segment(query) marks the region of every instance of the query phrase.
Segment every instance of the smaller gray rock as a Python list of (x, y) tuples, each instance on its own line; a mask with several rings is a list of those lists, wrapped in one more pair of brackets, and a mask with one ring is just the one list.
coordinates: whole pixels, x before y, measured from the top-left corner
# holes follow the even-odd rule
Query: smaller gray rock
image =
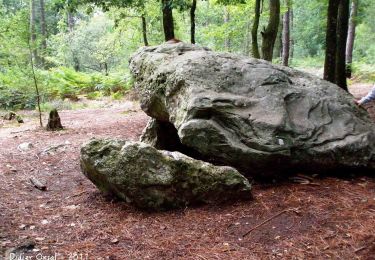
[(92, 140), (81, 148), (81, 167), (84, 174), (104, 193), (114, 195), (140, 208), (146, 209), (161, 210), (184, 207), (188, 205), (203, 203), (217, 203), (239, 199), (251, 199), (251, 186), (246, 178), (233, 168), (224, 166), (216, 166), (187, 156), (178, 152), (161, 151), (145, 143), (128, 141), (105, 139), (107, 140)]

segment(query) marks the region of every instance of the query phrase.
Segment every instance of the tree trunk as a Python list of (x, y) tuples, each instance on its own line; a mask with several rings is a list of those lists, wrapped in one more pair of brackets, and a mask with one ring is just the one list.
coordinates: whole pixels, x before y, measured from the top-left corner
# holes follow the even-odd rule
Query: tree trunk
[[(31, 66), (32, 77), (34, 82), (35, 91), (37, 96), (37, 105), (39, 116), (39, 122), (41, 127), (43, 127), (42, 117), (41, 106), (40, 107), (41, 101), (40, 94), (37, 80), (35, 72), (34, 65), (33, 50), (31, 45), (29, 41), (28, 45), (29, 49), (30, 66)], [(32, 0), (30, 2), (31, 5)]]
[(40, 22), (42, 38), (42, 46), (43, 54), (45, 54), (47, 47), (47, 30), (46, 26), (45, 11), (45, 4), (44, 0), (40, 0)]
[(170, 0), (162, 0), (162, 4), (163, 20), (163, 26), (165, 37), (165, 41), (168, 41), (175, 38), (174, 31), (173, 11), (172, 10), (172, 1)]
[[(227, 31), (225, 35), (224, 46), (225, 50), (229, 52), (230, 52), (231, 46), (231, 41), (229, 32)], [(229, 23), (230, 19), (230, 14), (227, 6), (224, 6), (224, 24), (225, 24)]]
[(67, 14), (67, 25), (69, 32), (72, 32), (74, 29), (74, 18), (72, 13), (68, 11)]
[(260, 59), (259, 47), (258, 42), (258, 30), (260, 18), (260, 12), (261, 0), (256, 0), (255, 9), (255, 15), (251, 33), (252, 37), (252, 54), (254, 58)]
[(341, 0), (339, 5), (338, 12), (337, 38), (336, 53), (335, 79), (335, 83), (344, 90), (348, 91), (347, 85), (346, 72), (346, 45), (348, 34), (349, 12), (349, 0)]
[(196, 43), (195, 36), (196, 23), (195, 22), (195, 13), (197, 5), (197, 0), (192, 0), (192, 3), (190, 11), (190, 15), (191, 29), (191, 43), (194, 44)]
[(248, 21), (246, 24), (246, 33), (244, 37), (244, 43), (243, 54), (246, 55), (250, 55), (251, 51), (250, 52), (251, 38), (251, 21)]
[(80, 67), (80, 62), (76, 54), (76, 53), (73, 52), (72, 54), (73, 58), (73, 64), (74, 64), (73, 66), (75, 71), (79, 72), (81, 70)]
[(277, 35), (275, 42), (273, 53), (273, 57), (278, 57), (282, 58), (283, 43), (282, 40), (283, 24), (282, 19), (284, 18), (280, 17), (280, 20)]
[(33, 61), (37, 61), (38, 60), (36, 44), (36, 39), (37, 39), (35, 27), (36, 14), (36, 10), (35, 2), (34, 0), (30, 0), (30, 29), (29, 27), (30, 33), (30, 42), (32, 53), (32, 57)]
[(282, 63), (284, 66), (289, 66), (289, 62), (290, 44), (290, 4), (289, 0), (286, 0), (287, 10), (288, 11), (284, 14), (283, 21), (283, 32), (282, 36), (283, 40)]
[(149, 45), (147, 35), (147, 24), (145, 14), (142, 14), (141, 18), (142, 22), (142, 29), (143, 37), (144, 45), (147, 46)]
[(289, 11), (290, 15), (290, 36), (289, 34), (290, 40), (290, 53), (289, 62), (290, 64), (294, 56), (294, 40), (292, 32), (293, 32), (294, 24), (294, 14), (292, 5), (291, 3)]
[(280, 21), (280, 0), (269, 0), (270, 11), (270, 15), (268, 24), (264, 31), (262, 31), (262, 57), (263, 59), (268, 61), (272, 61), (273, 51), (277, 35), (279, 23)]
[(47, 54), (47, 32), (45, 14), (45, 4), (44, 0), (41, 0), (39, 1), (40, 5), (40, 28), (42, 37), (41, 44), (41, 50), (42, 48), (41, 54), (42, 52), (41, 58), (41, 62), (44, 68), (46, 69), (47, 67), (45, 57)]
[[(69, 33), (73, 33), (75, 24), (73, 13), (72, 13), (68, 11), (67, 12), (66, 14), (67, 18), (66, 20)], [(78, 58), (76, 53), (72, 50), (72, 53), (73, 67), (75, 71), (79, 72), (81, 69), (79, 58)]]
[(336, 58), (337, 30), (337, 23), (339, 0), (329, 0), (328, 7), (327, 19), (326, 40), (325, 60), (324, 69), (324, 79), (333, 83), (335, 83)]
[(347, 70), (347, 78), (351, 78), (352, 72), (352, 67), (353, 53), (355, 37), (356, 27), (356, 22), (358, 10), (358, 0), (352, 0), (351, 10), (350, 17), (348, 32), (347, 44), (346, 49), (346, 60), (347, 66), (346, 64)]

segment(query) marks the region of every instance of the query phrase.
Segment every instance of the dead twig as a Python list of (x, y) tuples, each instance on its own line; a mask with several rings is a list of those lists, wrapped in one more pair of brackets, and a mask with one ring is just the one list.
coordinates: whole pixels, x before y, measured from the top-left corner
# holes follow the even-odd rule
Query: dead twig
[(66, 199), (71, 199), (69, 198), (77, 197), (83, 194), (87, 193), (87, 191), (82, 191), (82, 192), (75, 194), (71, 196), (66, 197)]
[(46, 154), (50, 153), (52, 151), (54, 152), (58, 150), (58, 149), (69, 145), (70, 144), (65, 143), (64, 144), (60, 144), (49, 147), (38, 153), (39, 155)]
[(297, 214), (300, 214), (299, 209), (294, 208), (292, 209), (286, 209), (276, 214), (265, 220), (259, 224), (255, 226), (248, 231), (244, 234), (242, 235), (243, 239), (245, 237), (253, 231), (258, 228), (269, 222), (279, 216), (285, 213), (289, 212), (293, 212)]
[(26, 132), (31, 131), (31, 129), (24, 129), (26, 130), (14, 131), (10, 132), (10, 134), (14, 134)]
[(357, 253), (367, 248), (368, 247), (364, 246), (362, 247), (361, 247), (355, 250), (354, 253)]

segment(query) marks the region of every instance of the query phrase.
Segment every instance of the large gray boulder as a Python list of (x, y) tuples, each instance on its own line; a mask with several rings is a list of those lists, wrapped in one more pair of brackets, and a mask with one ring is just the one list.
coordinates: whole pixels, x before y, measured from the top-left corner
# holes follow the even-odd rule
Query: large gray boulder
[(179, 208), (198, 203), (218, 203), (231, 200), (251, 198), (251, 187), (247, 179), (237, 172), (234, 168), (223, 166), (216, 166), (202, 161), (196, 160), (178, 152), (160, 151), (146, 143), (106, 139), (108, 140), (92, 140), (81, 148), (81, 167), (84, 173), (99, 189), (105, 193), (114, 195), (140, 208), (161, 210), (172, 208)]
[[(306, 73), (259, 60), (226, 53), (218, 53), (196, 46), (183, 43), (140, 48), (130, 60), (130, 67), (136, 82), (135, 86), (141, 97), (141, 107), (151, 117), (155, 119), (144, 134), (148, 135), (151, 131), (156, 141), (155, 133), (162, 133), (161, 124), (173, 125), (182, 148), (176, 149), (184, 152), (185, 147), (204, 159), (222, 165), (228, 165), (236, 168), (249, 176), (278, 176), (298, 170), (315, 171), (348, 168), (363, 168), (373, 170), (375, 166), (375, 127), (365, 111), (355, 106), (352, 96), (335, 85)], [(167, 137), (159, 136), (159, 145), (163, 143), (162, 139)], [(157, 131), (151, 126), (158, 126)]]

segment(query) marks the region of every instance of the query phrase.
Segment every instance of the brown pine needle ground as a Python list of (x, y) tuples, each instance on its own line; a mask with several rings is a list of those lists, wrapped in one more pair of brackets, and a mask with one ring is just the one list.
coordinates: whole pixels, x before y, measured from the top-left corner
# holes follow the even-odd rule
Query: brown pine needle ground
[[(294, 183), (287, 183), (276, 185), (254, 185), (254, 200), (221, 206), (205, 206), (170, 212), (154, 213), (141, 212), (123, 202), (115, 201), (104, 197), (82, 174), (79, 167), (79, 150), (81, 145), (92, 137), (116, 137), (137, 140), (148, 119), (142, 111), (125, 112), (125, 108), (108, 108), (97, 110), (64, 111), (60, 113), (65, 130), (60, 132), (50, 132), (34, 129), (36, 122), (28, 122), (21, 128), (0, 128), (0, 257), (7, 250), (24, 245), (32, 245), (36, 251), (27, 254), (32, 255), (41, 254), (52, 257), (56, 252), (61, 260), (75, 255), (90, 259), (301, 259), (375, 259), (375, 179), (367, 177), (357, 177), (352, 179), (314, 178), (313, 185)], [(45, 182), (48, 190), (40, 191), (29, 182), (30, 175)], [(35, 146), (27, 152), (18, 151), (17, 146), (24, 142), (30, 142)], [(60, 146), (56, 151), (44, 154), (40, 152), (54, 146)], [(277, 214), (297, 207), (299, 213)], [(242, 238), (250, 230), (249, 234)]]

